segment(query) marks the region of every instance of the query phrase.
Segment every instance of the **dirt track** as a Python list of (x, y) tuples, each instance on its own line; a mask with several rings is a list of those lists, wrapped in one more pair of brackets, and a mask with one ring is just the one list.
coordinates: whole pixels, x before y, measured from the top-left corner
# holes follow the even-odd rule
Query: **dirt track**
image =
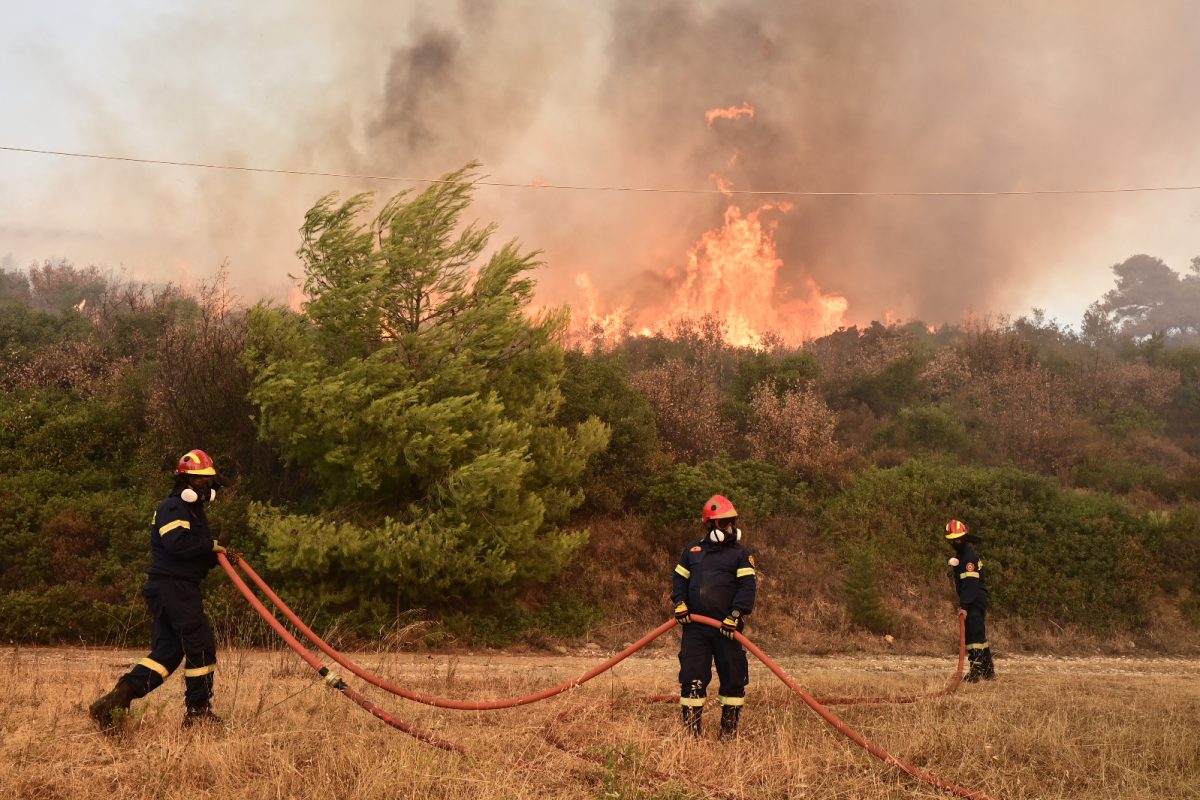
[[(596, 649), (566, 655), (493, 652), (457, 654), (435, 653), (384, 653), (360, 652), (348, 654), (360, 664), (394, 674), (445, 673), (450, 670), (462, 677), (502, 673), (528, 680), (542, 674), (547, 681), (560, 680), (583, 673), (611, 654), (607, 651)], [(1111, 656), (1079, 657), (1023, 654), (997, 657), (997, 666), (1002, 678), (1027, 674), (1163, 676), (1200, 676), (1200, 658)], [(855, 654), (831, 656), (793, 656), (776, 659), (803, 684), (807, 676), (814, 679), (837, 673), (889, 673), (892, 677), (911, 676), (915, 679), (944, 680), (954, 669), (954, 659), (949, 655), (942, 657), (899, 655)], [(58, 671), (112, 674), (113, 678), (145, 654), (142, 650), (124, 649), (8, 646), (0, 650), (0, 657), (12, 666), (14, 657), (26, 668), (42, 663)], [(667, 686), (673, 682), (677, 664), (672, 647), (660, 647), (648, 654), (636, 654), (613, 669), (614, 678), (635, 678), (640, 683), (657, 680)], [(247, 660), (278, 659), (283, 670), (293, 661), (297, 670), (308, 669), (288, 651), (262, 649), (222, 651), (223, 672), (238, 658)], [(764, 669), (752, 661), (751, 669), (767, 677)]]

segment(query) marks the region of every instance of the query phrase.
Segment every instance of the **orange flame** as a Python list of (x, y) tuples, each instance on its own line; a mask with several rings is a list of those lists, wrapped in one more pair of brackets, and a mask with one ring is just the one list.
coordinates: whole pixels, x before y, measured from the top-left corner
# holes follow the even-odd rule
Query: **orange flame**
[(621, 306), (610, 312), (604, 314), (600, 309), (602, 303), (589, 275), (582, 273), (576, 277), (576, 284), (584, 294), (584, 312), (582, 316), (583, 324), (575, 327), (569, 332), (568, 336), (572, 343), (585, 349), (607, 349), (613, 347), (629, 335), (630, 327), (627, 307)]
[(755, 116), (755, 110), (749, 103), (744, 101), (741, 107), (733, 106), (726, 108), (716, 108), (705, 111), (706, 124), (711, 127), (716, 119), (726, 119), (735, 120), (744, 116), (752, 118)]
[(729, 181), (728, 181), (719, 174), (714, 173), (709, 175), (709, 179), (713, 182), (717, 189), (723, 194), (727, 196), (732, 196), (732, 186)]
[[(780, 285), (780, 271), (784, 265), (775, 248), (776, 219), (763, 220), (767, 212), (789, 213), (790, 203), (765, 204), (746, 215), (736, 204), (727, 207), (721, 227), (705, 232), (688, 253), (686, 265), (681, 269), (669, 264), (661, 277), (678, 287), (668, 306), (640, 305), (634, 313), (624, 306), (605, 313), (594, 285), (586, 274), (578, 275), (576, 284), (584, 293), (584, 311), (568, 335), (573, 344), (587, 348), (609, 348), (629, 336), (668, 332), (676, 321), (711, 316), (723, 323), (726, 341), (733, 345), (760, 348), (776, 342), (793, 345), (831, 333), (844, 326), (849, 302), (841, 295), (825, 294), (812, 278), (805, 278), (800, 287)], [(746, 102), (741, 107), (717, 108), (705, 112), (710, 128), (715, 120), (755, 116), (755, 109)], [(709, 177), (723, 194), (731, 195), (731, 184), (716, 172)], [(731, 168), (740, 155), (736, 149), (726, 166)]]
[(671, 316), (697, 318), (711, 314), (722, 320), (727, 328), (727, 340), (736, 345), (761, 347), (765, 334), (774, 333), (786, 343), (795, 344), (829, 333), (843, 326), (848, 304), (844, 297), (824, 294), (812, 279), (805, 280), (803, 297), (790, 297), (787, 288), (778, 286), (779, 272), (783, 264), (776, 251), (774, 236), (776, 221), (764, 222), (762, 215), (772, 209), (787, 213), (792, 206), (767, 204), (745, 215), (736, 204), (726, 208), (723, 227), (705, 233), (689, 253), (685, 278), (676, 296)]
[(634, 316), (624, 305), (606, 313), (589, 276), (581, 273), (575, 281), (584, 294), (584, 311), (570, 336), (574, 343), (586, 347), (611, 348), (638, 328), (638, 335), (668, 332), (675, 320), (714, 316), (724, 324), (726, 341), (737, 346), (759, 348), (765, 346), (771, 336), (786, 344), (796, 345), (844, 327), (848, 303), (843, 296), (824, 294), (812, 278), (805, 278), (800, 295), (793, 296), (793, 287), (779, 286), (779, 273), (784, 264), (777, 254), (774, 236), (778, 221), (763, 219), (768, 211), (789, 212), (792, 207), (788, 204), (767, 204), (745, 215), (736, 204), (726, 209), (722, 226), (704, 233), (690, 251), (680, 275), (666, 269), (666, 277), (679, 279), (679, 287), (667, 307), (651, 307)]

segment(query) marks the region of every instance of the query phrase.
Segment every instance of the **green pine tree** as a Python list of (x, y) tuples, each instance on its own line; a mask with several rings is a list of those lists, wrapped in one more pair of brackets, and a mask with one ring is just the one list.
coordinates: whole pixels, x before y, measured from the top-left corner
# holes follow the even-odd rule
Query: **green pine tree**
[(324, 197), (307, 214), (302, 228), (305, 304), (302, 315), (262, 305), (252, 311), (245, 354), (260, 431), (286, 461), (309, 470), (322, 492), (305, 509), (255, 505), (250, 521), (267, 538), (268, 564), (332, 600), (361, 597), (398, 605), (441, 605), (556, 576), (586, 541), (586, 533), (557, 527), (583, 499), (579, 485), (589, 457), (605, 449), (610, 431), (593, 417), (568, 430), (553, 423), (562, 399), (558, 386), (564, 355), (555, 341), (566, 314), (525, 315), (535, 284), (526, 274), (538, 265), (536, 253), (522, 254), (514, 241), (481, 259), (495, 226), (458, 225), (469, 203), (478, 165), (470, 164), (414, 197), (398, 194), (368, 224), (360, 223), (372, 196)]
[(883, 598), (877, 579), (877, 557), (873, 547), (862, 546), (852, 549), (848, 566), (843, 578), (843, 587), (847, 596), (847, 608), (852, 623), (873, 633), (880, 634), (890, 633), (894, 625), (894, 621), (884, 605)]

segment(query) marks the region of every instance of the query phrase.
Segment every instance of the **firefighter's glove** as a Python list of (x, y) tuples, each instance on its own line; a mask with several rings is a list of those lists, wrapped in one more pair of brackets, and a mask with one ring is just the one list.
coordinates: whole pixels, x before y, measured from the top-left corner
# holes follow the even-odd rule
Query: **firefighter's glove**
[(722, 635), (731, 640), (735, 638), (734, 634), (743, 630), (744, 626), (744, 621), (739, 611), (733, 611), (730, 615), (726, 616), (722, 623), (721, 630)]
[(691, 622), (690, 610), (688, 608), (686, 602), (680, 602), (674, 609), (674, 616), (676, 621), (680, 624), (687, 624)]
[(215, 553), (225, 553), (227, 552), (226, 548), (222, 545), (215, 541), (214, 540), (212, 547), (212, 551)]

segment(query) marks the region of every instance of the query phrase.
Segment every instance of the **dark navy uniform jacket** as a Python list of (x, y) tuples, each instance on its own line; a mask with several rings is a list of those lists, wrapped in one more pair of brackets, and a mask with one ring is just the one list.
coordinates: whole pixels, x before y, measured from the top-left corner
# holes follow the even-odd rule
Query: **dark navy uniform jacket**
[(984, 575), (983, 562), (970, 543), (963, 542), (955, 547), (959, 564), (951, 568), (961, 609), (973, 604), (987, 606), (988, 596)]
[(756, 576), (753, 560), (748, 551), (738, 543), (716, 544), (706, 538), (684, 548), (673, 577), (672, 599), (675, 604), (685, 600), (690, 611), (721, 620), (735, 609), (748, 616), (753, 610), (756, 594)]
[(214, 541), (202, 502), (188, 503), (181, 498), (178, 493), (174, 493), (159, 504), (150, 530), (152, 563), (149, 573), (150, 579), (174, 578), (200, 582), (217, 563), (214, 547)]

